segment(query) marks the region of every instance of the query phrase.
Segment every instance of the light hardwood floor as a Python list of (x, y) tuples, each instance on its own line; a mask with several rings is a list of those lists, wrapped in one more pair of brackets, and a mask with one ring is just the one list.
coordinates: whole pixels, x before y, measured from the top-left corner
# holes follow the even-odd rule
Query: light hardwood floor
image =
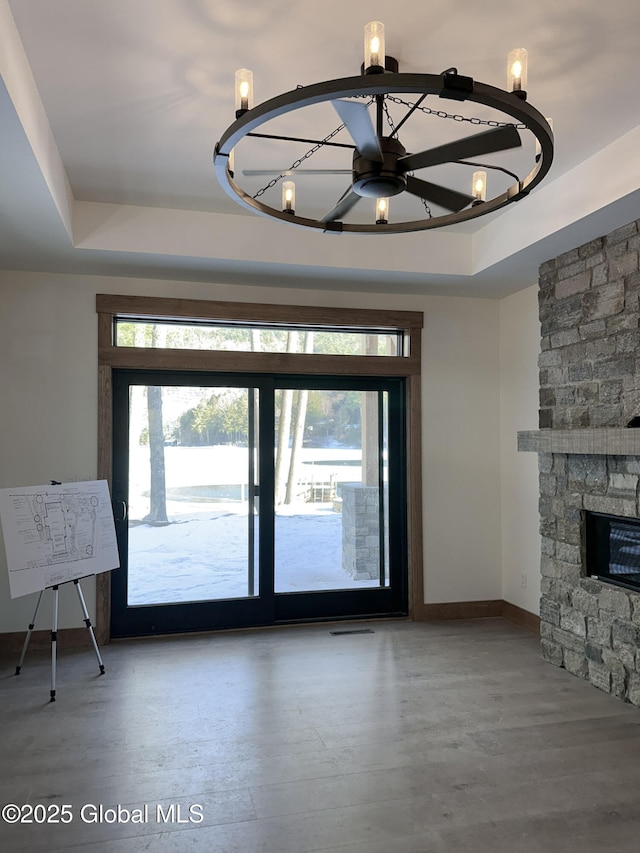
[[(640, 850), (640, 712), (540, 659), (536, 637), (500, 618), (473, 621), (421, 624), (399, 621), (304, 627), (115, 643), (102, 649), (107, 674), (100, 676), (92, 649), (59, 654), (56, 703), (49, 703), (50, 660), (47, 652), (29, 652), (20, 677), (13, 676), (16, 660), (1, 659), (0, 683), (0, 804), (40, 804), (53, 816), (57, 806), (69, 805), (70, 824), (0, 824), (0, 849), (7, 853), (53, 851), (260, 853), (406, 853), (475, 852), (613, 853)], [(98, 806), (113, 810), (119, 805), (147, 822), (111, 822), (91, 823)], [(331, 635), (348, 627), (371, 629), (372, 633)]]

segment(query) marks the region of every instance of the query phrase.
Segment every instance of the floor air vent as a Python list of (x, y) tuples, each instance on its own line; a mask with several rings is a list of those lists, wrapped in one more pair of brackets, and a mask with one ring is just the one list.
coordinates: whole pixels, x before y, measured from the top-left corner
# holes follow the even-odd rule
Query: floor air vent
[(343, 630), (338, 630), (330, 631), (330, 635), (335, 636), (349, 635), (364, 634), (372, 634), (376, 632), (371, 629), (347, 629)]

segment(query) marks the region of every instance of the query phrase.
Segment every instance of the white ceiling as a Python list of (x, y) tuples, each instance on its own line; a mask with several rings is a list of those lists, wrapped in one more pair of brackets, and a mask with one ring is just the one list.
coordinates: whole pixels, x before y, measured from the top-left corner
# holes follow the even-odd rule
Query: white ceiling
[[(616, 0), (611, 6), (591, 0), (538, 0), (529, 6), (505, 0), (398, 0), (391, 5), (373, 0), (326, 0), (322, 5), (286, 0), (55, 0), (0, 0), (0, 267), (146, 275), (205, 280), (434, 292), (498, 296), (534, 282), (539, 262), (637, 217), (640, 188), (639, 142), (640, 6), (636, 0)], [(256, 103), (298, 86), (359, 73), (364, 24), (373, 18), (386, 22), (387, 51), (399, 60), (401, 71), (438, 73), (451, 66), (483, 82), (504, 87), (507, 50), (525, 46), (529, 52), (529, 101), (553, 121), (557, 152), (548, 180), (521, 203), (464, 226), (406, 235), (324, 235), (277, 224), (243, 212), (218, 187), (211, 162), (213, 146), (233, 119), (233, 76), (242, 65), (254, 71)], [(316, 215), (332, 207), (347, 186), (348, 177), (298, 178), (298, 202), (312, 198)], [(285, 168), (290, 164), (275, 144), (252, 142), (236, 154), (242, 168)], [(428, 117), (428, 142), (412, 141), (412, 150), (438, 144), (442, 132), (469, 134), (478, 129)], [(309, 166), (347, 168), (350, 160), (335, 151), (321, 153)], [(313, 115), (298, 130), (302, 136), (323, 136)], [(455, 102), (434, 101), (432, 108), (463, 111)], [(506, 160), (517, 168), (519, 152)], [(459, 177), (446, 175), (442, 182), (455, 183)]]

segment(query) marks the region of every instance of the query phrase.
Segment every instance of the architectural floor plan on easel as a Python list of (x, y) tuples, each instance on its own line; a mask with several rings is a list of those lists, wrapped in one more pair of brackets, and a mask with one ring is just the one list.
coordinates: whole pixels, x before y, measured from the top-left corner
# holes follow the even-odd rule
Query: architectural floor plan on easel
[(2, 523), (9, 576), (11, 597), (15, 598), (76, 579), (118, 567), (119, 561), (111, 504), (107, 482), (101, 480), (40, 486), (20, 487), (0, 490), (0, 519)]

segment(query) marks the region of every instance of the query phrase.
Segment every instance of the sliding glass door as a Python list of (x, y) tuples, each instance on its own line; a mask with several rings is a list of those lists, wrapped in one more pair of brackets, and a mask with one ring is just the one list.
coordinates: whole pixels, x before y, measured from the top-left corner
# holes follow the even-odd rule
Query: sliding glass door
[(262, 625), (284, 622), (407, 613), (406, 576), (403, 381), (365, 378), (254, 376), (212, 374), (114, 371), (114, 454), (113, 493), (122, 566), (112, 574), (112, 635), (122, 636)]

